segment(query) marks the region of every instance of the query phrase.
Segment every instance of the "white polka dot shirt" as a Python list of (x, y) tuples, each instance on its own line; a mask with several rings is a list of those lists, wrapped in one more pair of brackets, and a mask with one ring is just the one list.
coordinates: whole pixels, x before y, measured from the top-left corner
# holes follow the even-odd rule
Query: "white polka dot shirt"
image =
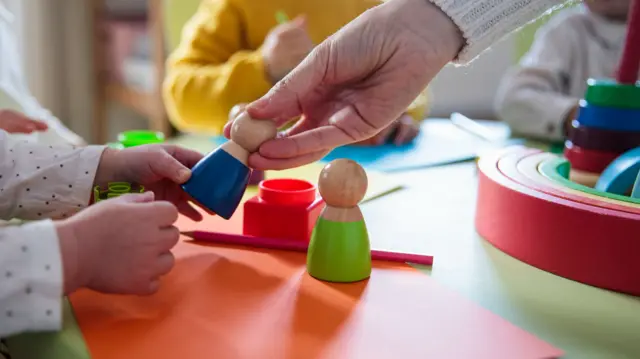
[(92, 146), (81, 148), (48, 146), (15, 139), (0, 130), (0, 218), (6, 220), (17, 218), (31, 221), (24, 225), (0, 227), (0, 337), (28, 331), (42, 331), (61, 329), (63, 284), (62, 266), (58, 239), (52, 219), (60, 219), (70, 216), (88, 205), (97, 168), (104, 146)]

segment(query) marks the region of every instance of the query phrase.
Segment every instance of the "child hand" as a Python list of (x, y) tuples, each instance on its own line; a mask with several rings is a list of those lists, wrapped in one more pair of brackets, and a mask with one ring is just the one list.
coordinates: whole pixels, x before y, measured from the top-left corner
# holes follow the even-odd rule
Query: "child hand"
[(156, 199), (171, 202), (178, 208), (179, 212), (192, 219), (198, 221), (202, 219), (202, 215), (189, 204), (190, 197), (182, 190), (180, 185), (186, 182), (191, 176), (190, 169), (204, 156), (198, 152), (171, 145), (144, 145), (120, 150), (106, 149), (102, 156), (94, 182), (103, 185), (109, 182), (121, 181), (143, 185), (148, 190), (154, 192)]
[(37, 131), (44, 131), (48, 129), (47, 123), (32, 119), (20, 113), (9, 110), (0, 110), (0, 129), (10, 133), (17, 133), (28, 134)]
[(298, 17), (292, 21), (279, 25), (272, 29), (265, 39), (263, 46), (263, 55), (266, 67), (269, 77), (274, 84), (280, 80), (301, 62), (310, 52), (313, 49), (314, 45), (306, 29), (306, 19), (303, 17)]
[(391, 141), (398, 146), (408, 143), (414, 140), (419, 133), (420, 128), (419, 124), (414, 121), (412, 117), (405, 113), (393, 123), (389, 126), (381, 131), (375, 136), (369, 139), (356, 143), (362, 145), (381, 145)]
[(170, 251), (179, 239), (179, 231), (173, 225), (179, 213), (171, 203), (155, 201), (153, 193), (148, 192), (141, 194), (129, 194), (103, 201), (63, 221), (56, 223), (62, 256), (66, 294), (83, 287), (106, 293), (133, 294), (143, 295), (155, 293), (159, 287), (159, 278), (169, 272), (174, 264), (174, 258)]

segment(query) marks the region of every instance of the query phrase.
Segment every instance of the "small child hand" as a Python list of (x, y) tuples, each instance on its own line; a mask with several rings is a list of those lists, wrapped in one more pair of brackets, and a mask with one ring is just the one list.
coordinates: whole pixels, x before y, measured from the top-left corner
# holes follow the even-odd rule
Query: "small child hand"
[(48, 129), (47, 123), (32, 119), (20, 113), (9, 110), (0, 110), (0, 129), (10, 133), (14, 133), (28, 134), (37, 131), (44, 131)]
[(159, 278), (169, 272), (174, 264), (174, 258), (170, 251), (179, 239), (179, 231), (173, 224), (178, 216), (178, 211), (171, 203), (154, 201), (153, 193), (147, 192), (143, 194), (130, 194), (104, 201), (92, 206), (72, 217), (56, 224), (61, 249), (65, 279), (65, 293), (70, 293), (82, 287), (106, 293), (149, 295), (155, 292), (159, 289)]
[(412, 117), (405, 113), (401, 116), (393, 123), (373, 137), (364, 141), (358, 142), (359, 145), (381, 145), (390, 142), (397, 146), (409, 143), (415, 139), (419, 133), (420, 128), (419, 124), (414, 121)]
[(145, 145), (120, 150), (106, 149), (102, 156), (94, 182), (101, 185), (111, 182), (117, 182), (121, 181), (143, 185), (148, 190), (155, 194), (156, 199), (168, 201), (176, 205), (180, 213), (196, 221), (202, 220), (202, 215), (189, 204), (190, 198), (182, 189), (180, 185), (186, 182), (191, 176), (191, 168), (203, 157), (202, 153), (171, 145)]
[(310, 52), (313, 49), (314, 45), (306, 29), (306, 19), (303, 17), (298, 17), (292, 21), (279, 25), (272, 29), (265, 39), (263, 47), (263, 55), (268, 74), (271, 80), (274, 84), (285, 76), (303, 60)]

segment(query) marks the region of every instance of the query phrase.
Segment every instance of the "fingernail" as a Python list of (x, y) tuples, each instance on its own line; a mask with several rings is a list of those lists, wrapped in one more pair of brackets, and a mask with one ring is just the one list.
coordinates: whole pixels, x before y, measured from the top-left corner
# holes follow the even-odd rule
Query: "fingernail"
[(178, 178), (181, 183), (184, 182), (186, 182), (189, 178), (191, 174), (191, 171), (187, 169), (180, 169), (178, 173)]

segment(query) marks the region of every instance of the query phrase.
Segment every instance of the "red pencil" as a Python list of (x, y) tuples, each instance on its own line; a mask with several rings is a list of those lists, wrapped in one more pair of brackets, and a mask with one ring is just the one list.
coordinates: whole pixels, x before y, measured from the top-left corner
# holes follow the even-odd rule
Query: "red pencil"
[[(279, 239), (261, 238), (257, 237), (233, 234), (201, 231), (180, 232), (181, 234), (198, 241), (203, 241), (220, 244), (247, 246), (258, 248), (292, 251), (306, 253), (308, 249), (308, 243), (297, 241)], [(414, 254), (373, 250), (371, 252), (372, 260), (376, 260), (392, 262), (412, 263), (422, 265), (433, 265), (433, 256)]]

